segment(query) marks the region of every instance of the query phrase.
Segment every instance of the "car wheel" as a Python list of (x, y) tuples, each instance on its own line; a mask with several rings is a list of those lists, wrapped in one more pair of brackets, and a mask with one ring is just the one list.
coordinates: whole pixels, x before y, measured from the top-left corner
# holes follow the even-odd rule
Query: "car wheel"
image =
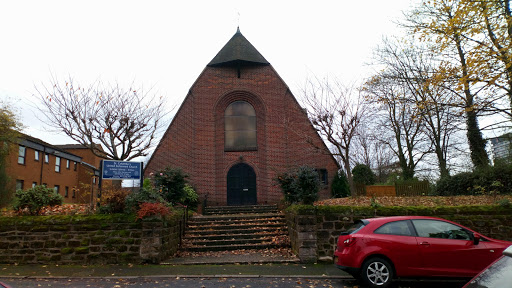
[(393, 277), (393, 270), (392, 266), (389, 261), (378, 257), (374, 257), (365, 261), (362, 267), (361, 275), (361, 279), (364, 283), (370, 287), (374, 288), (378, 287), (382, 288), (387, 287), (391, 284)]

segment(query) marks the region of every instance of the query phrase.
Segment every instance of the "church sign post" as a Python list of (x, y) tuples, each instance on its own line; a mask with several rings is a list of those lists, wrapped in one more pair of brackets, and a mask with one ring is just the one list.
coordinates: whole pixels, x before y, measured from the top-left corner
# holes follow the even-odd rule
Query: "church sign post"
[(102, 197), (101, 196), (101, 188), (103, 180), (140, 180), (140, 186), (142, 189), (143, 183), (143, 173), (142, 175), (143, 167), (143, 162), (118, 161), (116, 160), (101, 160), (100, 167), (100, 177), (98, 198)]

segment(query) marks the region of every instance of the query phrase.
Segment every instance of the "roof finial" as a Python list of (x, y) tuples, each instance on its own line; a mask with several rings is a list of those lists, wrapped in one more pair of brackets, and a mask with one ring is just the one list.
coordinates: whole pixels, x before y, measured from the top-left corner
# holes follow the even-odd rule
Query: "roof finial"
[(235, 32), (240, 34), (241, 33), (239, 28), (240, 24), (240, 12), (239, 11), (237, 12), (238, 16), (238, 20), (237, 18), (238, 23), (237, 28), (237, 32)]

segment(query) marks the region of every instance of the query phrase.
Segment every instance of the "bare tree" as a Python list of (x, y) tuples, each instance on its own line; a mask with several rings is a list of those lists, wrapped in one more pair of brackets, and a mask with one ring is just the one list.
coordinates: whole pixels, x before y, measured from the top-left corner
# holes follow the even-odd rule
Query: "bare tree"
[(435, 60), (435, 55), (428, 50), (417, 46), (403, 45), (398, 41), (385, 39), (382, 46), (376, 52), (376, 60), (388, 69), (386, 73), (381, 73), (381, 76), (390, 79), (408, 90), (407, 97), (400, 100), (408, 102), (413, 106), (416, 116), (424, 123), (425, 133), (430, 140), (431, 145), (438, 162), (438, 166), (441, 177), (449, 176), (448, 161), (448, 153), (454, 144), (450, 137), (461, 130), (458, 126), (462, 126), (461, 119), (458, 113), (458, 109), (449, 104), (454, 102), (456, 97), (450, 90), (444, 88), (444, 84), (439, 85), (438, 61)]
[(422, 122), (418, 116), (416, 108), (407, 100), (409, 92), (407, 88), (392, 78), (386, 77), (385, 71), (368, 81), (365, 86), (367, 101), (379, 107), (381, 112), (372, 116), (378, 124), (379, 134), (379, 141), (391, 149), (398, 159), (404, 180), (412, 179), (415, 174), (415, 169), (418, 164), (431, 150)]
[(340, 159), (348, 179), (352, 192), (354, 187), (353, 184), (351, 170), (352, 165), (351, 156), (351, 150), (361, 122), (366, 115), (367, 108), (358, 90), (351, 86), (345, 86), (338, 81), (330, 82), (327, 80), (322, 81), (317, 78), (313, 80), (309, 79), (302, 91), (302, 95), (301, 99), (308, 112), (309, 118), (314, 127), (325, 140), (331, 145), (330, 152), (335, 158)]
[(41, 101), (40, 111), (46, 116), (48, 125), (61, 131), (80, 144), (88, 148), (99, 157), (116, 160), (130, 160), (134, 158), (147, 155), (149, 150), (154, 144), (156, 134), (161, 126), (162, 119), (165, 115), (163, 98), (134, 88), (123, 89), (117, 85), (104, 85), (101, 81), (85, 87), (74, 83), (73, 79), (60, 83), (53, 77), (49, 84), (36, 87), (37, 95)]

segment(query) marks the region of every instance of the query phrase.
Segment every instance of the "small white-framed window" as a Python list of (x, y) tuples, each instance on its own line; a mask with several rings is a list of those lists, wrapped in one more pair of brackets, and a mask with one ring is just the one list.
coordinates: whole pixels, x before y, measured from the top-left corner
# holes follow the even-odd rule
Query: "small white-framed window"
[(17, 179), (16, 182), (16, 190), (22, 190), (24, 187), (24, 180), (21, 180)]
[(35, 161), (39, 161), (40, 160), (39, 157), (39, 151), (35, 150), (34, 158), (35, 156), (34, 160), (35, 158)]
[(55, 164), (55, 172), (60, 173), (61, 159), (60, 157), (56, 157)]
[(47, 153), (45, 153), (44, 157), (44, 161), (45, 163), (49, 163), (49, 154)]
[(23, 146), (19, 146), (18, 165), (19, 164), (20, 164), (24, 165), (25, 163), (26, 149), (27, 148)]
[(70, 160), (68, 159), (66, 159), (66, 169), (68, 169), (69, 171), (70, 167)]

